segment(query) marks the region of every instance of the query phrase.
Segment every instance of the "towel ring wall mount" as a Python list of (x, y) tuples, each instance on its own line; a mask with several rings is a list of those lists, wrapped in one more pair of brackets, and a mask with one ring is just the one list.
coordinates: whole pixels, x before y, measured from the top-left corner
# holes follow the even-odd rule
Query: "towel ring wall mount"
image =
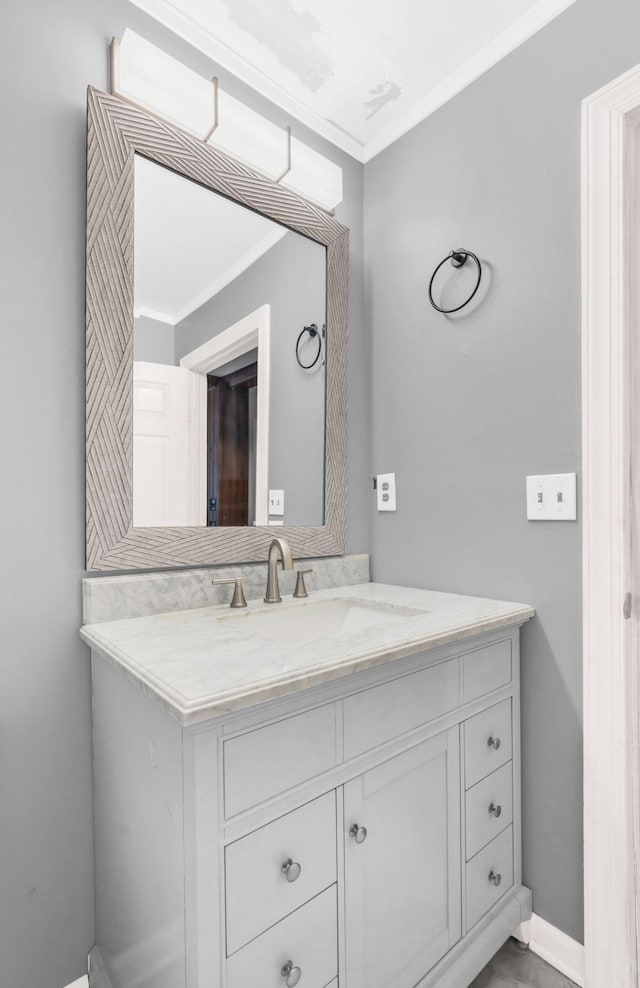
[[(429, 300), (432, 306), (439, 312), (447, 314), (456, 312), (468, 305), (478, 291), (482, 276), (482, 269), (480, 261), (476, 254), (466, 249), (460, 248), (450, 252), (436, 267), (430, 279), (428, 291)], [(465, 301), (460, 305), (453, 308), (447, 309), (441, 307), (434, 301), (432, 291), (434, 281), (439, 270), (449, 261), (454, 268), (462, 268), (465, 264), (471, 257), (477, 268), (477, 277), (475, 285), (471, 293)]]
[[(312, 323), (304, 327), (297, 339), (295, 352), (297, 362), (302, 369), (307, 370), (313, 368), (321, 357), (323, 340), (326, 330), (324, 325), (319, 329), (316, 323)], [(308, 363), (303, 363), (301, 352), (306, 341), (317, 338), (317, 351), (314, 358)]]

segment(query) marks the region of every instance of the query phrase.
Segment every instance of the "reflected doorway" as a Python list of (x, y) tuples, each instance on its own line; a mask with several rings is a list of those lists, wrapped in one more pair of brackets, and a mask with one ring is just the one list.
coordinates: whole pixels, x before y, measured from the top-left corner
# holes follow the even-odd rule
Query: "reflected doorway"
[(207, 463), (208, 505), (207, 522), (208, 526), (244, 526), (255, 523), (255, 484), (256, 462), (257, 405), (258, 361), (254, 360), (242, 368), (207, 374)]

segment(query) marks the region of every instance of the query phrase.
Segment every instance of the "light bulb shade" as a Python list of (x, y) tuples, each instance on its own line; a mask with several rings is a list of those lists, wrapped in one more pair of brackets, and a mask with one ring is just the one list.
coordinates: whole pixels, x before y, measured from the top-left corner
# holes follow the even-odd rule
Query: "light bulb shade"
[(291, 137), (291, 168), (281, 180), (281, 184), (317, 203), (326, 209), (331, 210), (343, 200), (342, 181), (342, 169), (297, 139)]
[(208, 140), (210, 144), (226, 152), (276, 181), (289, 169), (289, 131), (275, 125), (224, 91), (218, 89), (218, 124)]
[(213, 82), (204, 78), (132, 31), (127, 29), (120, 41), (114, 40), (112, 44), (112, 92), (164, 118), (179, 127), (202, 139), (210, 132), (215, 122), (215, 90)]

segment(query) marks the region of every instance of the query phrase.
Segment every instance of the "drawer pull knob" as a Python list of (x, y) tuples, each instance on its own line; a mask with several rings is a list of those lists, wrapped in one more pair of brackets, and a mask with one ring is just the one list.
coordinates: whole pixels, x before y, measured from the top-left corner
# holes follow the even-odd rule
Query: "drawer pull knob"
[(288, 960), (281, 970), (281, 975), (285, 980), (286, 988), (294, 988), (300, 981), (302, 974), (301, 968), (298, 966), (294, 966), (292, 960)]
[(502, 875), (499, 873), (497, 873), (492, 869), (489, 874), (488, 879), (496, 887), (500, 886), (502, 879)]
[(290, 857), (281, 865), (281, 871), (287, 882), (292, 883), (298, 879), (302, 871), (302, 867), (300, 863), (293, 861)]
[(501, 817), (502, 809), (501, 805), (497, 805), (492, 802), (489, 807), (489, 813), (495, 816), (495, 819)]
[(496, 751), (500, 748), (501, 744), (501, 739), (497, 737), (495, 738), (492, 736), (488, 738), (487, 743), (489, 747)]
[(361, 844), (365, 842), (368, 832), (366, 827), (360, 826), (356, 823), (349, 829), (349, 835), (354, 839), (357, 844)]

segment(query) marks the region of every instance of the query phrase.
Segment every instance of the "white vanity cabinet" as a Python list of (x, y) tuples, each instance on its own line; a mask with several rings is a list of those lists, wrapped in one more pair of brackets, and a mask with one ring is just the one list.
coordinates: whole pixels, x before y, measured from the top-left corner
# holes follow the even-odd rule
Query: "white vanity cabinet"
[(105, 660), (94, 653), (95, 776), (98, 944), (92, 956), (92, 984), (98, 988), (408, 988), (464, 988), (519, 923), (531, 915), (530, 893), (521, 885), (518, 626), (511, 626), (375, 666), (268, 702), (185, 726)]
[(346, 983), (353, 988), (412, 988), (461, 937), (459, 731), (453, 727), (393, 757), (344, 785)]

